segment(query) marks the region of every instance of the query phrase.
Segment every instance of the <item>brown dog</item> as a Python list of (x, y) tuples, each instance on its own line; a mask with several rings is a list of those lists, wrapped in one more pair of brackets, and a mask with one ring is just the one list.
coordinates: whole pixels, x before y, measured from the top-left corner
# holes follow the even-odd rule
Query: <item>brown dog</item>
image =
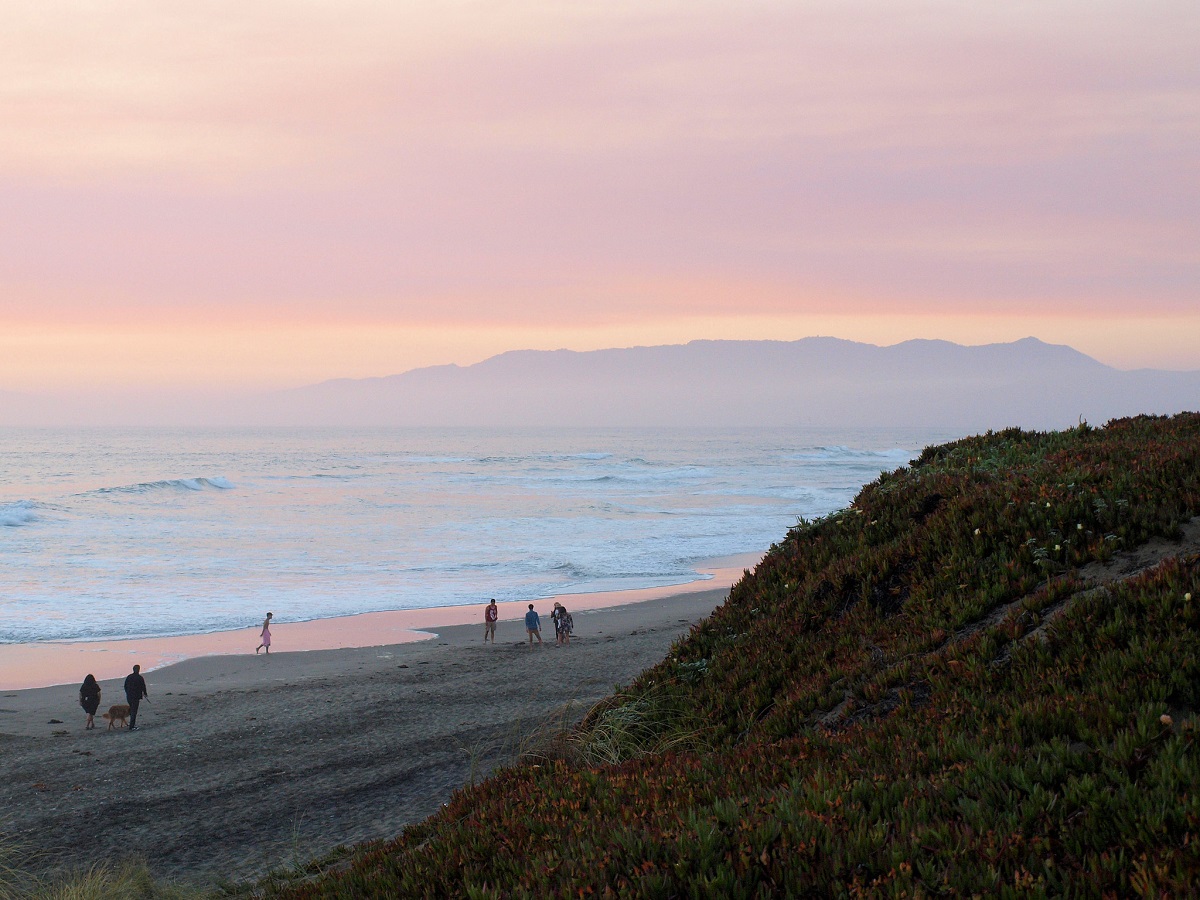
[(120, 704), (111, 706), (108, 712), (101, 717), (109, 721), (109, 730), (118, 727), (127, 727), (130, 708), (127, 704)]

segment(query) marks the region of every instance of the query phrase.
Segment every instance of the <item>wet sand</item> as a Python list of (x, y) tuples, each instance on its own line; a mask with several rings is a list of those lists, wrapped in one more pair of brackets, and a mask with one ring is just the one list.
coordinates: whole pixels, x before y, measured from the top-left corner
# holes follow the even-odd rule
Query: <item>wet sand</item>
[[(149, 702), (142, 702), (137, 731), (84, 729), (73, 666), (66, 686), (0, 691), (0, 831), (34, 855), (35, 869), (142, 855), (158, 875), (197, 881), (251, 877), (270, 868), (302, 862), (337, 846), (390, 835), (436, 810), (457, 788), (511, 760), (539, 729), (581, 716), (591, 705), (665, 656), (672, 642), (724, 601), (734, 574), (640, 602), (596, 608), (597, 595), (566, 598), (576, 625), (571, 647), (555, 647), (547, 600), (538, 602), (546, 645), (530, 650), (519, 615), (525, 604), (511, 604), (494, 645), (482, 643), (482, 607), (458, 610), (473, 622), (434, 628), (435, 635), (416, 642), (254, 655), (257, 629), (237, 633), (244, 653), (197, 656), (148, 672)], [(120, 658), (122, 677), (104, 677), (101, 710), (123, 699), (120, 685), (132, 655)], [(290, 630), (280, 625), (274, 646), (284, 648)], [(374, 638), (392, 638), (376, 624)]]

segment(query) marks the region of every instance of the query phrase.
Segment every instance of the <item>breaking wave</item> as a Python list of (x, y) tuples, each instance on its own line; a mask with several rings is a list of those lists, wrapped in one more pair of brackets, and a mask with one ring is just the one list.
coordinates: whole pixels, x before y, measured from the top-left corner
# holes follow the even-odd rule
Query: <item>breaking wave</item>
[(34, 501), (22, 500), (0, 506), (0, 527), (17, 527), (27, 525), (37, 520), (38, 516), (36, 511), (39, 505)]
[(136, 494), (144, 494), (159, 491), (186, 491), (223, 490), (233, 489), (234, 485), (222, 476), (203, 477), (171, 479), (139, 483), (128, 485), (100, 488), (86, 493), (95, 494), (111, 494), (115, 493)]

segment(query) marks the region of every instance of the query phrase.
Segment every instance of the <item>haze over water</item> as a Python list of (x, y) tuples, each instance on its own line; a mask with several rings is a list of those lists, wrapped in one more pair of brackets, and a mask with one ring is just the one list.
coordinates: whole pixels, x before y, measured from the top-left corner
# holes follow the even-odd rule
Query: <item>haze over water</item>
[(0, 643), (198, 633), (247, 626), (271, 609), (284, 622), (383, 610), (416, 608), (687, 583), (706, 559), (765, 550), (802, 516), (812, 518), (845, 506), (862, 485), (951, 435), (913, 430), (703, 429), (520, 430), (436, 429), (117, 430), (69, 431), (7, 429), (0, 432)]

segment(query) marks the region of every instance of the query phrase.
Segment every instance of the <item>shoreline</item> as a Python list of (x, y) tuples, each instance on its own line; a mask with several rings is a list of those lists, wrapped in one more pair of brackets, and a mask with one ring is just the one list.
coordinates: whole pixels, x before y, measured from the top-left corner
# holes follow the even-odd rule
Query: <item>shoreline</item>
[[(254, 655), (260, 625), (245, 628), (191, 635), (83, 641), (12, 644), (0, 646), (0, 689), (8, 693), (78, 684), (89, 671), (100, 681), (123, 678), (136, 662), (146, 674), (201, 657)], [(482, 626), (482, 610), (488, 598), (481, 598), (477, 604), (372, 612), (289, 623), (275, 620), (272, 625), (274, 654), (381, 647), (436, 640), (444, 628), (476, 624)], [(762, 553), (748, 552), (706, 560), (694, 569), (699, 577), (687, 583), (648, 588), (555, 595), (539, 599), (499, 602), (500, 623), (519, 621), (532, 601), (543, 618), (543, 633), (547, 629), (549, 610), (557, 600), (574, 614), (717, 590), (727, 590), (762, 558)]]

